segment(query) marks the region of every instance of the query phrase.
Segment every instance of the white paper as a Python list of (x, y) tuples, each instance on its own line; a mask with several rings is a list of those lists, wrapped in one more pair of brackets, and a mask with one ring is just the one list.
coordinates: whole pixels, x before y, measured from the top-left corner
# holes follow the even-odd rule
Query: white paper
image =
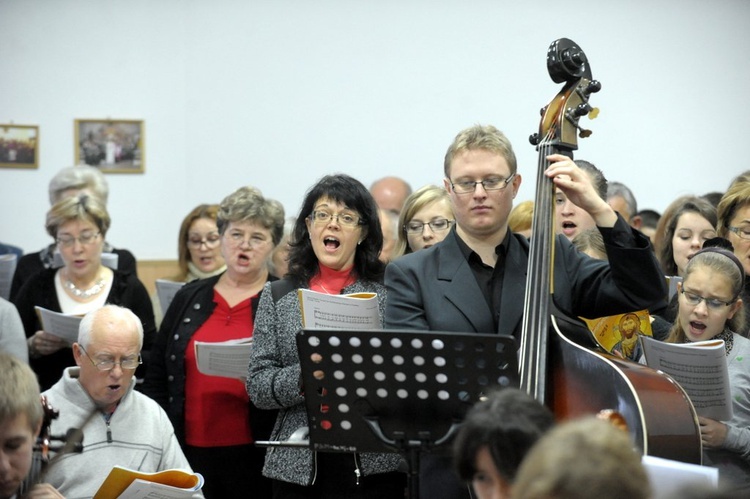
[(662, 342), (642, 335), (641, 339), (644, 349), (644, 355), (648, 366), (667, 373), (685, 390), (694, 406), (698, 415), (720, 421), (729, 421), (732, 416), (732, 405), (724, 341), (718, 340), (679, 344)]
[(647, 473), (652, 490), (652, 499), (662, 499), (678, 497), (676, 494), (688, 487), (717, 488), (719, 473), (717, 468), (685, 463), (651, 456), (642, 456), (642, 463)]
[(17, 254), (6, 254), (4, 255), (0, 255), (0, 297), (9, 300), (11, 286), (17, 263)]
[(348, 330), (371, 329), (382, 329), (379, 313), (379, 305), (376, 293), (362, 293), (347, 295), (331, 295), (317, 292), (307, 289), (298, 289), (302, 313), (302, 321), (304, 329), (341, 329)]
[(155, 284), (160, 306), (163, 313), (166, 313), (176, 293), (184, 286), (185, 282), (177, 282), (164, 279), (156, 279)]
[(70, 315), (52, 311), (35, 305), (35, 309), (40, 319), (42, 326), (42, 330), (65, 340), (71, 344), (77, 341), (78, 337), (79, 325), (82, 319), (80, 316)]
[(184, 499), (196, 497), (204, 497), (198, 492), (203, 484), (203, 478), (195, 489), (184, 489), (147, 481), (140, 479), (135, 479), (118, 497), (118, 499)]
[(252, 338), (243, 338), (221, 342), (195, 342), (195, 353), (198, 370), (203, 374), (217, 376), (235, 378), (242, 378), (247, 376), (252, 342)]

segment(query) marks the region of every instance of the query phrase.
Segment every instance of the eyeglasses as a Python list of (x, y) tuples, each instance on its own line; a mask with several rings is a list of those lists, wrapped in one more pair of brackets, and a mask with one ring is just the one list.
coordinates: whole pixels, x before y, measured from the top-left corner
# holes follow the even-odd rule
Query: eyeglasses
[(460, 181), (454, 182), (450, 180), (453, 191), (457, 194), (466, 194), (475, 192), (477, 184), (481, 184), (485, 191), (496, 191), (505, 189), (515, 176), (515, 173), (504, 179), (501, 177), (494, 177), (478, 181)]
[(364, 225), (364, 221), (359, 216), (347, 213), (340, 213), (335, 215), (325, 211), (316, 210), (312, 212), (309, 218), (312, 221), (317, 224), (328, 224), (335, 217), (336, 222), (342, 226), (349, 227), (355, 227), (358, 225)]
[(739, 237), (746, 240), (750, 240), (750, 227), (747, 226), (743, 227), (735, 227), (731, 226), (726, 228), (728, 229), (728, 230), (734, 233)]
[(99, 360), (98, 362), (91, 358), (82, 345), (79, 344), (80, 348), (96, 368), (100, 371), (111, 371), (116, 365), (120, 366), (122, 370), (133, 370), (142, 364), (142, 358), (140, 354), (133, 357), (127, 357), (116, 363), (113, 359)]
[(220, 241), (221, 236), (215, 232), (211, 232), (207, 236), (200, 238), (196, 236), (191, 236), (187, 241), (187, 246), (193, 249), (199, 249), (205, 244), (207, 248), (211, 249), (217, 247)]
[(241, 247), (245, 243), (251, 248), (257, 248), (266, 244), (270, 240), (261, 234), (254, 233), (250, 235), (249, 239), (246, 238), (244, 232), (238, 231), (236, 232), (230, 232), (226, 233), (229, 244), (234, 247)]
[(693, 306), (697, 306), (703, 301), (705, 302), (708, 309), (715, 311), (721, 310), (723, 307), (727, 307), (733, 304), (736, 300), (736, 298), (730, 301), (725, 301), (713, 298), (706, 298), (697, 294), (687, 291), (683, 288), (681, 291), (687, 303)]
[(70, 247), (74, 245), (77, 240), (81, 245), (87, 245), (92, 244), (95, 240), (100, 234), (100, 232), (93, 233), (89, 232), (85, 232), (77, 237), (67, 235), (56, 238), (57, 244), (62, 247)]
[(424, 227), (428, 225), (433, 232), (447, 230), (456, 221), (442, 218), (440, 219), (435, 219), (426, 223), (419, 221), (412, 221), (404, 225), (405, 232), (409, 234), (419, 234), (423, 233)]

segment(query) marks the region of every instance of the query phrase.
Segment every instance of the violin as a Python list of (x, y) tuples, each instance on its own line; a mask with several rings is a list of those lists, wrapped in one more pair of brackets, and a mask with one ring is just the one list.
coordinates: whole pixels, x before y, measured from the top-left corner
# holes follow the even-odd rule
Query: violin
[(53, 408), (44, 394), (39, 398), (43, 409), (43, 417), (41, 429), (33, 448), (32, 463), (30, 471), (22, 485), (22, 492), (28, 491), (33, 485), (44, 482), (45, 471), (54, 460), (51, 454), (56, 452), (56, 457), (68, 453), (79, 453), (83, 451), (83, 436), (81, 430), (73, 428), (67, 431), (65, 435), (52, 435), (51, 430), (52, 421), (59, 417), (59, 411)]
[(702, 447), (696, 411), (683, 389), (668, 375), (609, 354), (599, 348), (588, 328), (576, 318), (569, 317), (559, 311), (554, 302), (553, 270), (555, 238), (554, 221), (554, 182), (543, 174), (548, 165), (547, 156), (558, 153), (571, 157), (577, 148), (577, 139), (589, 137), (592, 132), (581, 127), (578, 120), (583, 117), (595, 118), (599, 111), (589, 104), (590, 97), (601, 89), (601, 84), (593, 79), (589, 61), (582, 49), (570, 39), (562, 38), (551, 43), (547, 55), (548, 73), (555, 83), (563, 83), (563, 89), (543, 108), (539, 131), (529, 139), (539, 152), (535, 201), (530, 244), (519, 360), (520, 387), (552, 409), (558, 420), (597, 414), (627, 428), (636, 446), (644, 454), (698, 464), (702, 462)]

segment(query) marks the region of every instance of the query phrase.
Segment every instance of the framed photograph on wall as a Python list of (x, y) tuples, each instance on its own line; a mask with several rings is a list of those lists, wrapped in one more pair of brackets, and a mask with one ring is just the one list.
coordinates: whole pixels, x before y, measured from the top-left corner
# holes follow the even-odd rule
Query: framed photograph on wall
[(0, 124), (0, 167), (11, 168), (37, 168), (38, 164), (39, 130), (38, 126), (7, 124)]
[(76, 164), (86, 164), (100, 168), (105, 173), (143, 173), (145, 165), (144, 146), (144, 124), (142, 120), (86, 119), (75, 119), (75, 158)]

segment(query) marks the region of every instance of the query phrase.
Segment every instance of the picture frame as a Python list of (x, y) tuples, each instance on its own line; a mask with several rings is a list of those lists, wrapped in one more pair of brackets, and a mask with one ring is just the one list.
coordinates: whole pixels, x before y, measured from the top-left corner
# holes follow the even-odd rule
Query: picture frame
[(34, 169), (38, 168), (39, 146), (39, 127), (35, 125), (0, 124), (0, 167), (5, 168), (21, 168)]
[(100, 119), (76, 119), (74, 127), (75, 133), (75, 164), (85, 164), (99, 168), (104, 173), (144, 173), (145, 169), (144, 138), (144, 120)]

